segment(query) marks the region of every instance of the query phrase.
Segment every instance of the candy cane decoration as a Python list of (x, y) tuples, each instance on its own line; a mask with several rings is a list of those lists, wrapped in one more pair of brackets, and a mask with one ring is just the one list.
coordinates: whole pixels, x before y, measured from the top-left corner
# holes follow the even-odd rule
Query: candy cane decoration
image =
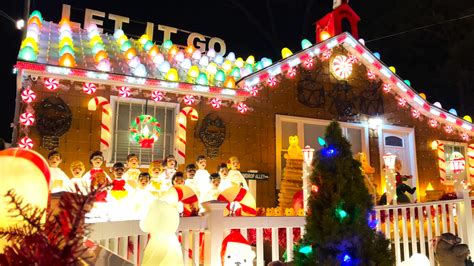
[(438, 167), (440, 175), (440, 179), (441, 183), (444, 183), (446, 180), (446, 169), (445, 152), (443, 143), (439, 142), (441, 141), (436, 140), (437, 145)]
[(188, 117), (193, 121), (197, 121), (198, 119), (198, 112), (193, 108), (188, 106), (183, 108), (178, 115), (177, 120), (178, 125), (177, 130), (177, 134), (176, 149), (178, 156), (177, 161), (181, 164), (185, 163), (186, 154), (185, 151), (186, 146), (187, 118)]
[(469, 146), (468, 144), (468, 151), (467, 155), (468, 159), (468, 165), (470, 178), (468, 181), (469, 183), (474, 182), (474, 144), (470, 144)]
[(100, 150), (103, 151), (107, 150), (110, 146), (111, 138), (111, 114), (112, 116), (110, 102), (103, 97), (98, 96), (94, 98), (89, 101), (88, 106), (88, 110), (93, 111), (97, 110), (97, 106), (102, 106), (101, 134), (100, 139), (101, 144), (100, 146)]

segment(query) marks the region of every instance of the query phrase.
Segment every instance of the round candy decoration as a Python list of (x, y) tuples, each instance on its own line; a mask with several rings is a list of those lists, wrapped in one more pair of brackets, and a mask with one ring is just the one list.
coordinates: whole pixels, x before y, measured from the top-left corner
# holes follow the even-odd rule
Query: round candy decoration
[(183, 99), (185, 104), (187, 105), (191, 105), (195, 103), (195, 99), (193, 95), (186, 95)]
[(27, 149), (32, 149), (33, 147), (33, 143), (32, 139), (26, 136), (24, 137), (23, 138), (19, 140), (18, 145), (20, 148)]
[(29, 103), (33, 102), (36, 98), (36, 93), (32, 90), (29, 88), (25, 88), (21, 93), (21, 97), (23, 102), (25, 103)]
[(246, 104), (241, 102), (240, 102), (237, 107), (237, 108), (240, 113), (244, 113), (248, 111), (248, 108)]
[(119, 87), (119, 95), (122, 97), (126, 98), (131, 96), (131, 89), (127, 87), (123, 86), (121, 87)]
[(222, 104), (222, 100), (218, 98), (214, 98), (211, 100), (211, 104), (213, 108), (218, 109), (220, 108)]
[(160, 101), (164, 99), (164, 95), (163, 92), (159, 91), (155, 91), (157, 90), (153, 91), (151, 95), (153, 101), (154, 100), (156, 102)]
[(19, 118), (20, 123), (25, 126), (30, 126), (34, 124), (35, 120), (35, 118), (33, 114), (28, 112), (24, 112), (26, 113), (22, 113)]
[(352, 64), (348, 58), (349, 57), (347, 57), (343, 55), (338, 55), (332, 60), (331, 67), (331, 71), (336, 78), (339, 79), (347, 79), (351, 74), (353, 69)]
[(94, 94), (97, 89), (96, 85), (93, 83), (85, 82), (87, 83), (84, 83), (83, 87), (83, 91), (88, 94)]
[(59, 81), (57, 79), (51, 78), (45, 78), (44, 81), (45, 86), (48, 90), (53, 91), (57, 90), (59, 86)]

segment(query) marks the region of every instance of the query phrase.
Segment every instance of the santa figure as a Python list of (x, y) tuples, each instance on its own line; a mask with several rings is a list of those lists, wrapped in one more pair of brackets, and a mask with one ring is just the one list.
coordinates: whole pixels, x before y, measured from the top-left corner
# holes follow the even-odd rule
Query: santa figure
[(252, 266), (255, 257), (255, 253), (252, 249), (249, 242), (244, 238), (240, 232), (236, 231), (231, 231), (231, 233), (223, 240), (222, 245), (221, 252), (222, 266), (235, 266), (237, 265), (242, 266)]

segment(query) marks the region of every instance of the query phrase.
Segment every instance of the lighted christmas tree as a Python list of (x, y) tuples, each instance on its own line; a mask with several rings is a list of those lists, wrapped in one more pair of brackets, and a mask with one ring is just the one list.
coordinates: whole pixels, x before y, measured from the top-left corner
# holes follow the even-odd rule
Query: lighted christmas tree
[(311, 177), (312, 184), (318, 186), (317, 192), (312, 192), (308, 200), (309, 209), (306, 219), (305, 235), (300, 244), (296, 247), (295, 254), (296, 265), (393, 265), (393, 255), (389, 248), (389, 242), (384, 236), (373, 229), (375, 222), (368, 219), (373, 206), (371, 197), (365, 185), (360, 168), (360, 163), (353, 158), (350, 143), (343, 137), (341, 129), (337, 122), (333, 122), (327, 127), (323, 143), (324, 147), (315, 154), (314, 171)]

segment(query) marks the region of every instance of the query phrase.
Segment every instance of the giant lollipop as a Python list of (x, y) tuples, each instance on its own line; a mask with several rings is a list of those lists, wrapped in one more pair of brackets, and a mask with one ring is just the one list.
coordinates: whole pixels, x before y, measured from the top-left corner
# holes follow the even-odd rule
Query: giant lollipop
[[(9, 190), (14, 189), (16, 194), (23, 198), (23, 204), (29, 204), (33, 207), (42, 209), (46, 209), (48, 202), (50, 174), (49, 168), (45, 159), (37, 152), (30, 150), (15, 148), (0, 151), (0, 168), (2, 172), (0, 186), (0, 228), (5, 228), (17, 225), (23, 221), (11, 217), (9, 211), (9, 206), (4, 202), (9, 200), (5, 196)], [(7, 242), (4, 238), (0, 238), (0, 253), (2, 253)]]

